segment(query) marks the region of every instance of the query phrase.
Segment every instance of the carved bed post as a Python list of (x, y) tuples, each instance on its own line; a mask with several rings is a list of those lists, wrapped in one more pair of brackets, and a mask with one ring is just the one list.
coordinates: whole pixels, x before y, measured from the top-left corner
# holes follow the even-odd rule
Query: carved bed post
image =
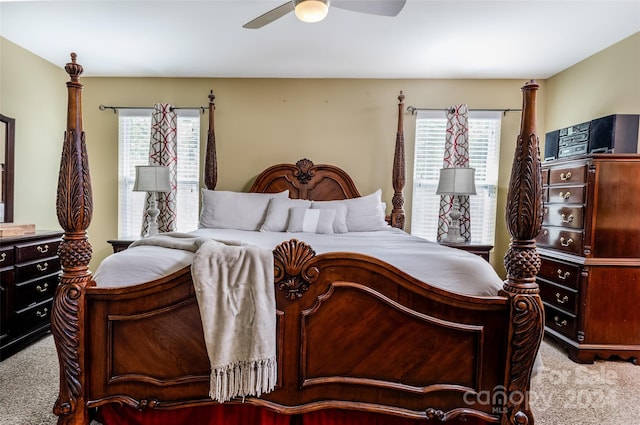
[(405, 97), (401, 91), (398, 97), (399, 102), (398, 107), (398, 123), (393, 164), (392, 181), (394, 192), (392, 200), (393, 208), (391, 214), (391, 226), (402, 229), (404, 229), (405, 220), (404, 201), (403, 191), (405, 184), (405, 152), (403, 128), (403, 116), (404, 104), (403, 102)]
[(215, 98), (212, 89), (208, 97), (209, 97), (209, 123), (207, 135), (207, 143), (206, 147), (205, 160), (204, 183), (206, 188), (210, 190), (214, 190), (217, 183), (217, 159), (214, 120)]
[(85, 309), (84, 301), (85, 288), (91, 283), (91, 274), (88, 267), (92, 254), (92, 247), (88, 240), (86, 232), (92, 217), (92, 195), (84, 133), (82, 125), (81, 92), (83, 87), (78, 78), (83, 71), (82, 65), (76, 64), (76, 54), (71, 52), (71, 63), (67, 63), (65, 68), (72, 80), (66, 83), (68, 90), (68, 102), (67, 125), (61, 158), (56, 207), (58, 220), (65, 233), (58, 251), (62, 267), (51, 316), (53, 334), (57, 348), (60, 366), (60, 386), (59, 395), (53, 409), (54, 413), (59, 416), (58, 423), (68, 425), (89, 424), (89, 417), (85, 402), (85, 389), (86, 385), (84, 331)]
[(540, 259), (536, 247), (535, 238), (541, 229), (543, 216), (541, 167), (539, 153), (539, 141), (536, 131), (536, 96), (539, 85), (532, 80), (523, 86), (523, 103), (521, 127), (517, 142), (513, 163), (506, 208), (506, 224), (512, 237), (509, 249), (505, 255), (505, 265), (507, 273), (507, 279), (504, 284), (504, 293), (510, 298), (511, 308), (509, 343), (507, 354), (506, 377), (505, 385), (508, 398), (505, 402), (501, 424), (530, 424), (534, 423), (529, 404), (529, 383), (536, 356), (543, 336), (544, 311), (540, 297), (536, 276), (540, 268)]

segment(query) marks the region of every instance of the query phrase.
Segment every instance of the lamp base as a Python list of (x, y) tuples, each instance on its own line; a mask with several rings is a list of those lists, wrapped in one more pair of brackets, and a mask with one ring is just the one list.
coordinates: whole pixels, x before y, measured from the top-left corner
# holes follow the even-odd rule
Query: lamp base
[(150, 192), (151, 194), (150, 206), (147, 210), (147, 214), (149, 218), (147, 230), (143, 237), (150, 237), (158, 234), (159, 230), (157, 220), (159, 214), (159, 210), (157, 207), (157, 198), (155, 192)]
[(443, 241), (451, 243), (464, 243), (466, 242), (465, 238), (461, 236), (460, 231), (460, 222), (459, 220), (462, 214), (459, 209), (459, 204), (457, 196), (454, 199), (453, 207), (449, 213), (450, 221), (446, 236), (443, 239)]
[(444, 242), (455, 243), (461, 244), (466, 242), (465, 238), (464, 238), (460, 236), (453, 236), (448, 233), (447, 234), (443, 239)]
[(459, 220), (454, 220), (452, 219), (448, 229), (447, 233), (443, 239), (443, 241), (453, 243), (462, 243), (466, 242), (465, 238), (461, 236), (460, 231)]
[(158, 224), (154, 222), (151, 222), (148, 224), (147, 231), (143, 237), (147, 238), (158, 234), (159, 233)]

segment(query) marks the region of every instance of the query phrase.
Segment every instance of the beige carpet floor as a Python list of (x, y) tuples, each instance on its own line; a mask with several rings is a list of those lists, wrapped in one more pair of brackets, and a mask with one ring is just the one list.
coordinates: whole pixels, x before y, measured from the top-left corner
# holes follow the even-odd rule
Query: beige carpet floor
[[(59, 377), (58, 362), (53, 337), (49, 335), (16, 354), (0, 362), (0, 425), (57, 425), (57, 417), (53, 414), (52, 409), (58, 394)], [(90, 425), (99, 425), (96, 421)]]
[[(640, 425), (640, 367), (627, 362), (615, 361), (598, 361), (591, 365), (582, 365), (571, 362), (554, 344), (545, 341), (540, 349), (545, 369), (533, 379), (530, 398), (537, 425)], [(54, 425), (57, 419), (51, 411), (57, 395), (58, 379), (58, 362), (52, 337), (48, 336), (17, 354), (0, 363), (0, 425)]]
[(608, 360), (608, 361), (597, 360), (594, 364), (578, 364), (573, 362), (553, 343), (545, 339), (541, 347), (541, 353), (544, 365), (543, 371), (533, 378), (530, 399), (536, 424), (549, 425), (640, 425), (640, 367), (629, 362)]

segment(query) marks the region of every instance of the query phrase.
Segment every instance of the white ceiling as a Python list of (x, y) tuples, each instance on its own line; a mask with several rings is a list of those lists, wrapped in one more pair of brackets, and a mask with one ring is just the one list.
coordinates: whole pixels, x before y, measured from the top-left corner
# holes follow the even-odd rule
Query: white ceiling
[(69, 61), (69, 52), (76, 52), (87, 76), (208, 77), (415, 78), (547, 78), (640, 30), (640, 0), (612, 1), (559, 1), (409, 0), (398, 16), (390, 18), (331, 8), (328, 17), (320, 23), (306, 24), (298, 21), (292, 13), (260, 29), (243, 29), (242, 25), (286, 0), (160, 0), (0, 1), (0, 35), (60, 67)]

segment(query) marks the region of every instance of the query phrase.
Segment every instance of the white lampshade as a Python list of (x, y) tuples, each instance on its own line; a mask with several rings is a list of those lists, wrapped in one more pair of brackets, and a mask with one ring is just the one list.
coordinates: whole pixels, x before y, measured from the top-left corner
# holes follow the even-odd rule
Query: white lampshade
[(329, 0), (294, 0), (295, 15), (301, 21), (309, 23), (314, 23), (322, 20), (328, 15)]
[(444, 168), (440, 170), (440, 175), (438, 187), (436, 193), (438, 195), (476, 195), (475, 178), (475, 168)]
[(170, 181), (170, 172), (169, 167), (163, 166), (136, 166), (136, 179), (134, 185), (133, 191), (154, 192), (168, 192), (171, 190)]

